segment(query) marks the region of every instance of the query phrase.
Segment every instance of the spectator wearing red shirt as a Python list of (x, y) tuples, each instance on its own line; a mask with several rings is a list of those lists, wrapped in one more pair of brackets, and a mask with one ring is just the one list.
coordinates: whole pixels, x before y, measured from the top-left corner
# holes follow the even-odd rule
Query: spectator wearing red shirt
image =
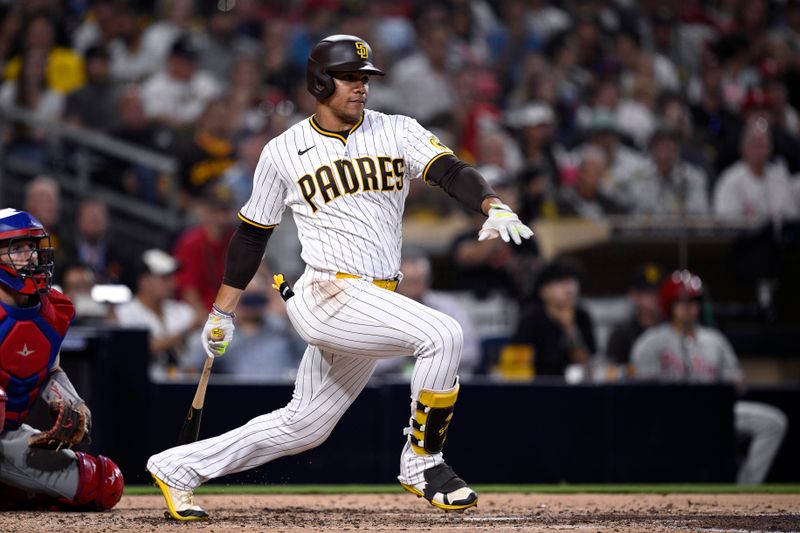
[(232, 191), (225, 186), (220, 184), (212, 184), (191, 204), (198, 223), (183, 232), (176, 243), (173, 254), (180, 263), (180, 268), (176, 274), (176, 289), (180, 298), (205, 314), (214, 302), (217, 290), (223, 279), (227, 246), (234, 229), (235, 211)]

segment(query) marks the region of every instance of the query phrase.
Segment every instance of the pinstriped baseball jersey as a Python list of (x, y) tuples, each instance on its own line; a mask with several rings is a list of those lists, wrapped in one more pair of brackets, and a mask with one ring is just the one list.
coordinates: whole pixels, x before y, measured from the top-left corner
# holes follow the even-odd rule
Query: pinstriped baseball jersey
[(293, 211), (302, 248), (302, 259), (312, 268), (322, 271), (345, 272), (378, 279), (392, 278), (398, 274), (402, 234), (402, 220), (409, 179), (423, 178), (431, 163), (440, 156), (453, 153), (412, 118), (365, 110), (362, 120), (353, 127), (346, 136), (321, 129), (312, 117), (297, 124), (268, 143), (262, 152), (255, 174), (252, 195), (240, 211), (240, 217), (256, 225), (271, 226), (279, 224), (286, 206)]
[[(208, 480), (261, 465), (280, 457), (299, 453), (322, 444), (368, 381), (379, 359), (400, 356), (416, 358), (411, 380), (410, 417), (405, 428), (398, 480), (405, 489), (444, 509), (462, 509), (476, 504), (477, 496), (446, 465), (441, 451), (458, 389), (457, 372), (463, 346), (463, 331), (455, 319), (393, 291), (397, 284), (375, 282), (399, 277), (403, 211), (410, 179), (425, 179), (433, 162), (453, 152), (410, 117), (365, 110), (370, 75), (382, 74), (368, 61), (370, 53), (367, 43), (354, 36), (334, 35), (319, 42), (312, 51), (308, 64), (308, 90), (318, 99), (317, 110), (324, 123), (354, 125), (346, 132), (325, 131), (313, 116), (289, 129), (265, 145), (254, 175), (253, 192), (238, 214), (245, 223), (268, 229), (280, 223), (287, 206), (292, 212), (307, 269), (294, 284), (294, 294), (287, 299), (287, 312), (293, 327), (308, 344), (297, 374), (292, 400), (283, 408), (250, 420), (244, 425), (215, 437), (169, 449), (150, 457), (146, 467), (160, 483), (173, 518), (187, 517), (173, 510), (174, 491), (190, 491)], [(449, 412), (447, 420), (436, 420), (431, 409)], [(198, 512), (198, 508), (187, 507), (185, 511)]]
[[(278, 224), (287, 205), (293, 211), (307, 269), (294, 286), (294, 296), (287, 301), (287, 311), (294, 328), (309, 344), (298, 371), (292, 400), (287, 406), (216, 437), (166, 450), (149, 458), (147, 469), (173, 488), (191, 490), (207, 480), (248, 469), (283, 456), (296, 454), (321, 444), (369, 380), (378, 359), (399, 356), (417, 358), (411, 381), (411, 397), (417, 399), (421, 390), (442, 391), (454, 387), (463, 345), (462, 329), (454, 319), (395, 292), (378, 287), (366, 278), (387, 279), (399, 274), (402, 217), (409, 179), (424, 178), (431, 162), (452, 152), (413, 119), (367, 111), (346, 137), (320, 129), (312, 116), (266, 144), (257, 167), (252, 195), (239, 214), (248, 223), (266, 227)], [(424, 484), (426, 471), (445, 462), (441, 452), (418, 455), (407, 440), (401, 453), (399, 482), (410, 485)], [(338, 271), (361, 276), (340, 278)], [(411, 402), (412, 417), (417, 403)]]

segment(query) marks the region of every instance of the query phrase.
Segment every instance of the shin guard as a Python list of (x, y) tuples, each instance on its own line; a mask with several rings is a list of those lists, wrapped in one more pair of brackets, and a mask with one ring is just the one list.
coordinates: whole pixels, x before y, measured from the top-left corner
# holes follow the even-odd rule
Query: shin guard
[(454, 407), (460, 387), (457, 378), (455, 385), (450, 389), (442, 391), (420, 390), (419, 398), (412, 402), (412, 416), (410, 420), (411, 425), (408, 429), (410, 443), (414, 452), (419, 455), (428, 455), (441, 452), (454, 411)]
[(77, 491), (72, 502), (78, 506), (84, 507), (95, 510), (104, 510), (111, 509), (121, 498), (124, 486), (123, 476), (117, 465), (107, 457), (100, 455), (96, 457), (82, 452), (74, 452), (79, 466), (79, 481)]

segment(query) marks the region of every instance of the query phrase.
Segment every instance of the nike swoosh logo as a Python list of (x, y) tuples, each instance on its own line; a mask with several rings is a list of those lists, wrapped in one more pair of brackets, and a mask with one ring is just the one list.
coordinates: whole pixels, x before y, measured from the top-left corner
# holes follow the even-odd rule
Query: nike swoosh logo
[(312, 146), (304, 150), (298, 150), (298, 154), (299, 156), (303, 155), (316, 146), (314, 145), (312, 145)]

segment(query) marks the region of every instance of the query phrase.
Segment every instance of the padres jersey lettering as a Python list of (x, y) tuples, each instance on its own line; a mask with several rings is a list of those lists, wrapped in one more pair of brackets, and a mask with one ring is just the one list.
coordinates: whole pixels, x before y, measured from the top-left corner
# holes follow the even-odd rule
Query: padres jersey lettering
[(279, 223), (286, 207), (292, 210), (297, 226), (304, 262), (317, 270), (349, 273), (381, 279), (397, 276), (399, 267), (404, 204), (408, 193), (405, 180), (423, 178), (429, 163), (440, 155), (453, 153), (413, 119), (366, 110), (363, 119), (345, 136), (319, 129), (312, 117), (294, 126), (268, 143), (263, 151), (255, 173), (253, 193), (239, 213), (244, 219), (262, 226), (273, 226)]

